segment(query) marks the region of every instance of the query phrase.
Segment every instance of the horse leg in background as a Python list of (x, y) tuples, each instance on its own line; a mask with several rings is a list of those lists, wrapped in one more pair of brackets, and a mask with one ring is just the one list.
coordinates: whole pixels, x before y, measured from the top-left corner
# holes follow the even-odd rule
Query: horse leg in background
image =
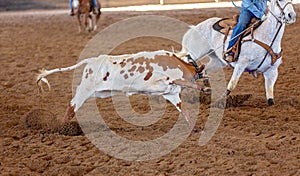
[(265, 81), (265, 85), (267, 101), (269, 106), (270, 106), (274, 105), (274, 97), (273, 92), (275, 83), (278, 77), (278, 68), (270, 68), (270, 69), (263, 73)]
[(82, 26), (81, 19), (79, 11), (77, 14), (78, 26), (79, 33), (81, 33), (81, 28)]
[(88, 30), (88, 20), (89, 12), (86, 12), (85, 14), (84, 21), (85, 29)]
[(238, 82), (240, 77), (246, 68), (247, 66), (247, 61), (240, 58), (240, 61), (235, 65), (233, 73), (229, 82), (227, 86), (227, 89), (223, 95), (223, 97), (225, 97), (231, 93), (231, 92), (236, 86)]
[(101, 4), (99, 0), (97, 0), (98, 9), (96, 10), (98, 10), (97, 17), (97, 21), (100, 17), (101, 13)]
[(92, 30), (95, 31), (97, 30), (97, 15), (94, 19), (93, 17), (93, 15), (91, 18), (92, 22), (91, 20), (92, 24)]
[(95, 19), (93, 18), (91, 18), (92, 22), (93, 29), (91, 30), (96, 31), (97, 27), (97, 24), (100, 18), (101, 12), (101, 2), (100, 4), (99, 0), (96, 0), (98, 8), (97, 9), (97, 13)]
[(89, 12), (87, 11), (85, 14), (85, 20), (84, 24), (85, 24), (86, 31), (89, 31), (90, 32), (92, 28), (91, 26), (92, 26), (91, 16)]
[(91, 32), (92, 31), (94, 27), (93, 26), (93, 19), (91, 14), (89, 14), (88, 19), (88, 26), (89, 24), (88, 31)]

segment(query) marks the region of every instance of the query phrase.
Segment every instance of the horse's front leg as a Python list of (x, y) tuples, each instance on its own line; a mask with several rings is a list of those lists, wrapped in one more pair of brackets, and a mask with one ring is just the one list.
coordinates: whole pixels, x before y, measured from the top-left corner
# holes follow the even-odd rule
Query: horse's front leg
[(275, 105), (274, 104), (274, 94), (273, 94), (275, 82), (277, 81), (278, 75), (278, 68), (272, 68), (263, 73), (265, 81), (265, 85), (267, 101), (269, 106)]
[(225, 97), (231, 93), (231, 92), (236, 86), (242, 74), (246, 68), (247, 67), (247, 63), (246, 61), (242, 62), (244, 61), (240, 62), (235, 65), (233, 73), (229, 82), (227, 86), (227, 89), (223, 95), (223, 97)]
[(77, 17), (78, 23), (78, 29), (79, 33), (81, 33), (81, 29), (82, 23), (81, 25), (81, 20), (79, 12), (78, 13)]
[(86, 12), (85, 15), (85, 19), (84, 23), (86, 31), (88, 31), (88, 24), (89, 12)]

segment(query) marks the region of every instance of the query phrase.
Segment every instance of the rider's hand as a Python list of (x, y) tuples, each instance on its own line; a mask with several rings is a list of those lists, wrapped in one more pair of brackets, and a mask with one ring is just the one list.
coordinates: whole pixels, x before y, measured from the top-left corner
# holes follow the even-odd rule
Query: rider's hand
[(265, 21), (267, 18), (268, 17), (264, 14), (261, 19), (261, 21)]

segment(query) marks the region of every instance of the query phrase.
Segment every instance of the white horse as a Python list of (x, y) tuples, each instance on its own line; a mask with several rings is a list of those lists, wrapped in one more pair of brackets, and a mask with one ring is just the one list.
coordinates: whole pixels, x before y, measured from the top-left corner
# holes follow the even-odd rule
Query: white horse
[[(291, 0), (271, 0), (268, 9), (267, 19), (261, 24), (259, 28), (254, 31), (254, 39), (258, 40), (270, 46), (276, 54), (280, 53), (273, 64), (272, 61), (272, 57), (263, 47), (253, 42), (245, 42), (242, 44), (238, 61), (231, 63), (230, 64), (234, 69), (232, 76), (227, 86), (227, 90), (224, 94), (224, 97), (230, 94), (230, 93), (236, 86), (240, 77), (244, 71), (255, 73), (263, 73), (265, 79), (266, 97), (270, 106), (274, 104), (273, 88), (278, 76), (278, 68), (281, 63), (281, 41), (284, 31), (285, 25), (293, 23), (296, 21), (296, 15)], [(196, 26), (191, 27), (185, 34), (182, 41), (182, 50), (177, 55), (186, 61), (190, 57), (194, 60), (201, 60), (205, 56), (209, 56), (210, 60), (205, 69), (206, 73), (217, 71), (221, 69), (229, 64), (223, 60), (223, 48), (227, 48), (230, 37), (229, 35), (224, 47), (222, 44), (224, 39), (224, 35), (216, 31), (211, 26), (221, 18), (210, 18), (205, 21), (200, 23)], [(250, 35), (244, 39), (252, 39)]]

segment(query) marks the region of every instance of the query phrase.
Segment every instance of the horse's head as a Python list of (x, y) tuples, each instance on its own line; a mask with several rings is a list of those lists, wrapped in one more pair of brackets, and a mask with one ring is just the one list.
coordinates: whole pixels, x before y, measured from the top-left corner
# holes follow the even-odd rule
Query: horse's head
[(282, 22), (287, 23), (285, 24), (290, 24), (295, 22), (296, 20), (296, 12), (295, 12), (293, 7), (292, 0), (270, 0), (270, 10), (276, 18)]

